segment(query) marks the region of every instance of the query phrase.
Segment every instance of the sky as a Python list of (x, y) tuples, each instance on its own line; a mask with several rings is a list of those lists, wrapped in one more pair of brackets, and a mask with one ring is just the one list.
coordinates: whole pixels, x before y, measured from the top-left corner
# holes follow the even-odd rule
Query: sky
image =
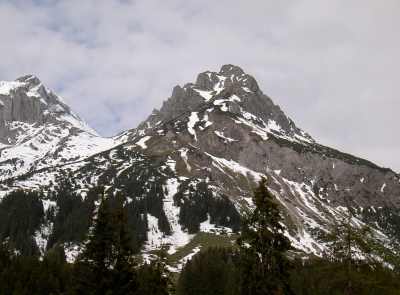
[(208, 0), (200, 1), (169, 0), (122, 1), (112, 0), (0, 0), (0, 80), (10, 81), (27, 74), (36, 75), (44, 85), (60, 96), (74, 111), (102, 136), (113, 136), (122, 131), (134, 128), (171, 96), (173, 87), (195, 81), (199, 73), (207, 71), (219, 71), (223, 64), (235, 64), (256, 79), (262, 91), (272, 99), (297, 125), (312, 136), (317, 142), (371, 161), (382, 167), (388, 167), (400, 173), (400, 0), (314, 0), (267, 0)]

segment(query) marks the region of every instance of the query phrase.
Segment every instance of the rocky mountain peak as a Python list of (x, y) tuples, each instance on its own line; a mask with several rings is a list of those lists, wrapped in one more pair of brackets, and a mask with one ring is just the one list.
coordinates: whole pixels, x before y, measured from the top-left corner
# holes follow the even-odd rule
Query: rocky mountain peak
[[(61, 98), (45, 87), (37, 77), (33, 75), (25, 75), (11, 82), (0, 81), (0, 125), (2, 133), (7, 132), (8, 128), (3, 128), (8, 124), (15, 122), (19, 122), (39, 126), (47, 124), (66, 125), (62, 128), (75, 128), (75, 129), (88, 132), (94, 135), (97, 135), (87, 124), (71, 111), (69, 107)], [(3, 137), (7, 137), (12, 140), (11, 134), (3, 134)]]
[(245, 74), (243, 70), (240, 67), (230, 64), (226, 65), (224, 65), (222, 66), (220, 72), (217, 74), (225, 77), (236, 76), (240, 76)]
[(229, 64), (228, 65), (224, 65), (218, 73), (209, 71), (199, 74), (196, 81), (194, 85), (196, 89), (205, 91), (209, 91), (214, 90), (215, 85), (216, 85), (222, 81), (224, 81), (224, 85), (228, 86), (228, 85), (232, 83), (233, 79), (238, 79), (238, 77), (243, 77), (245, 74), (243, 70), (239, 67)]
[(0, 81), (0, 180), (7, 178), (14, 178), (30, 170), (73, 162), (89, 156), (106, 148), (114, 146), (116, 142), (112, 139), (103, 139), (85, 122), (77, 116), (63, 100), (43, 85), (41, 81), (34, 75), (26, 75), (10, 82)]
[(40, 85), (41, 83), (41, 82), (38, 77), (37, 77), (33, 75), (26, 75), (16, 79), (15, 81), (17, 81), (25, 84), (26, 86), (27, 84), (27, 89), (29, 90)]
[(278, 106), (274, 104), (270, 98), (261, 91), (254, 77), (247, 74), (238, 66), (228, 64), (223, 66), (219, 72), (206, 71), (198, 75), (195, 83), (187, 83), (183, 87), (179, 86), (174, 87), (171, 97), (164, 102), (160, 110), (155, 109), (149, 117), (134, 130), (130, 131), (129, 140), (138, 135), (146, 133), (152, 130), (158, 126), (165, 123), (186, 113), (194, 112), (198, 109), (206, 105), (218, 105), (234, 116), (254, 116), (258, 121), (266, 126), (270, 124), (275, 125), (283, 132), (293, 137), (305, 138), (309, 140), (313, 141), (311, 137), (298, 128), (281, 110)]
[(210, 72), (203, 72), (205, 73), (200, 73), (197, 78), (195, 85), (196, 89), (205, 91), (209, 91), (213, 90), (214, 85), (219, 82), (219, 80), (216, 73)]

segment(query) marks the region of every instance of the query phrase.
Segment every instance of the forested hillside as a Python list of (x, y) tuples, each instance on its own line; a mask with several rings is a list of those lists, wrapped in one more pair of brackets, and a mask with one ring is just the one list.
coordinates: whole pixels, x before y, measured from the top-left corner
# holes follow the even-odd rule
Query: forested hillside
[[(252, 200), (256, 207), (244, 222), (236, 245), (227, 248), (219, 247), (209, 248), (198, 253), (185, 263), (178, 277), (172, 277), (168, 265), (167, 245), (152, 252), (144, 261), (137, 251), (139, 233), (138, 228), (132, 226), (132, 217), (127, 215), (132, 203), (124, 203), (122, 198), (106, 195), (104, 186), (92, 191), (83, 199), (75, 194), (67, 194), (65, 186), (52, 196), (60, 205), (58, 210), (47, 210), (46, 217), (38, 193), (18, 191), (5, 198), (1, 205), (1, 210), (14, 213), (3, 217), (2, 234), (9, 234), (10, 238), (0, 246), (0, 294), (333, 294), (400, 294), (399, 258), (387, 256), (383, 262), (374, 254), (381, 249), (374, 239), (367, 238), (370, 228), (355, 226), (350, 223), (337, 223), (331, 237), (331, 245), (323, 257), (300, 258), (283, 232), (281, 213), (263, 179), (255, 191)], [(17, 216), (21, 222), (19, 229), (33, 233), (39, 229), (41, 219), (52, 220), (59, 230), (54, 230), (50, 239), (54, 243), (40, 260), (33, 241), (18, 239), (21, 234), (12, 230), (11, 221)], [(68, 264), (62, 244), (76, 239), (69, 230), (80, 223), (73, 220), (79, 215), (73, 212), (81, 212), (87, 220), (86, 226), (77, 230), (83, 233), (80, 238), (85, 245), (73, 263)], [(351, 244), (351, 252), (346, 252), (346, 243)], [(92, 215), (93, 206), (97, 208)]]

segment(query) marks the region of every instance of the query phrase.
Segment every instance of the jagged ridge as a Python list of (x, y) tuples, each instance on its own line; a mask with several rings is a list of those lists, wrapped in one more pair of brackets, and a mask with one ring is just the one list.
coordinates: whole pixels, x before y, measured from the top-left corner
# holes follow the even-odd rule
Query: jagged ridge
[[(330, 220), (342, 214), (348, 203), (356, 208), (360, 222), (367, 219), (390, 220), (389, 215), (382, 215), (371, 217), (370, 210), (374, 210), (387, 214), (396, 214), (400, 207), (400, 191), (399, 176), (387, 169), (380, 168), (368, 161), (321, 146), (291, 121), (259, 88), (254, 78), (246, 74), (238, 66), (224, 65), (219, 73), (206, 72), (199, 75), (195, 83), (175, 87), (170, 98), (157, 110), (135, 129), (126, 131), (113, 138), (113, 144), (103, 146), (100, 153), (93, 150), (84, 157), (72, 158), (67, 156), (77, 147), (72, 145), (64, 154), (52, 151), (45, 159), (46, 163), (31, 165), (29, 173), (21, 172), (18, 180), (14, 175), (16, 186), (36, 188), (46, 184), (46, 190), (54, 190), (54, 184), (72, 177), (75, 181), (74, 190), (84, 192), (102, 179), (108, 183), (110, 193), (125, 192), (127, 200), (137, 197), (127, 191), (127, 184), (141, 179), (144, 191), (156, 181), (165, 191), (162, 215), (156, 216), (149, 214), (147, 218), (149, 228), (147, 249), (158, 246), (163, 235), (159, 220), (167, 220), (171, 228), (171, 234), (163, 239), (170, 244), (171, 255), (176, 253), (194, 237), (186, 234), (187, 225), (182, 219), (180, 206), (174, 203), (176, 199), (193, 202), (197, 200), (192, 191), (204, 186), (203, 195), (211, 192), (214, 199), (223, 199), (226, 195), (242, 215), (252, 207), (250, 196), (257, 180), (266, 177), (275, 196), (284, 211), (287, 234), (298, 249), (308, 253), (321, 254), (325, 242), (319, 238), (321, 232), (326, 231)], [(208, 220), (197, 220), (201, 232), (227, 232)], [(387, 241), (396, 228), (384, 228), (381, 221), (379, 236)], [(6, 165), (12, 170), (13, 160), (9, 158), (1, 164), (4, 173)], [(7, 184), (8, 172), (4, 174), (4, 190), (11, 189)], [(72, 142), (68, 136), (65, 142)], [(141, 196), (146, 199), (146, 192)]]

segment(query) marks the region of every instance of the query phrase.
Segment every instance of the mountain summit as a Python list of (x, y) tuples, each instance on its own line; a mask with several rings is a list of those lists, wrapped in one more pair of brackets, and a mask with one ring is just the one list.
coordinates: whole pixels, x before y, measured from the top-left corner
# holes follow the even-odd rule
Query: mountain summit
[(37, 77), (32, 75), (27, 75), (10, 82), (0, 81), (0, 179), (10, 181), (26, 173), (47, 167), (57, 166), (65, 162), (75, 161), (102, 150), (113, 146), (117, 143), (112, 139), (102, 139), (89, 125), (76, 115), (64, 101), (49, 89), (45, 87)]
[(251, 116), (261, 119), (267, 125), (263, 126), (270, 129), (275, 129), (279, 128), (279, 134), (288, 136), (294, 139), (313, 141), (310, 136), (295, 126), (294, 122), (283, 113), (278, 106), (273, 103), (271, 99), (260, 90), (256, 81), (253, 77), (247, 74), (239, 67), (232, 65), (224, 65), (218, 73), (209, 71), (199, 74), (195, 83), (188, 83), (182, 87), (178, 86), (174, 87), (171, 97), (163, 102), (163, 107), (159, 110), (155, 109), (149, 117), (134, 130), (122, 133), (128, 135), (130, 140), (138, 134), (143, 134), (157, 126), (173, 119), (187, 112), (211, 103), (220, 106), (222, 111), (227, 111), (232, 114)]
[[(7, 122), (19, 122), (44, 126), (47, 124), (65, 125), (64, 128), (75, 128), (92, 134), (98, 136), (94, 130), (90, 128), (87, 124), (71, 111), (64, 101), (50, 90), (44, 87), (40, 80), (35, 76), (31, 75), (27, 75), (10, 82), (0, 81), (0, 115), (1, 133), (10, 128), (4, 128)], [(1, 141), (7, 139), (12, 141), (13, 139), (3, 133), (1, 137)]]
[[(131, 230), (136, 233), (135, 240), (145, 253), (163, 244), (168, 245), (168, 253), (180, 258), (174, 262), (176, 267), (184, 261), (189, 245), (199, 250), (203, 243), (202, 237), (224, 240), (229, 245), (232, 233), (240, 229), (240, 217), (253, 208), (251, 199), (252, 191), (261, 178), (267, 179), (269, 187), (284, 213), (285, 234), (298, 251), (321, 255), (326, 243), (323, 238), (333, 220), (343, 215), (349, 208), (353, 208), (358, 224), (374, 220), (378, 237), (393, 249), (399, 248), (400, 230), (397, 216), (400, 211), (400, 177), (389, 169), (382, 168), (368, 161), (319, 144), (308, 134), (295, 125), (271, 99), (261, 91), (255, 79), (235, 65), (224, 65), (218, 73), (208, 71), (198, 75), (196, 82), (174, 87), (170, 98), (135, 129), (124, 131), (113, 138), (102, 139), (83, 127), (85, 123), (73, 124), (71, 118), (78, 119), (60, 99), (42, 86), (39, 80), (33, 76), (26, 76), (13, 82), (2, 82), (0, 87), (2, 134), (8, 134), (1, 146), (0, 174), (3, 194), (18, 187), (36, 189), (45, 187), (45, 191), (52, 192), (62, 183), (67, 182), (69, 191), (84, 195), (100, 183), (105, 184), (109, 195), (121, 198), (132, 215)], [(71, 254), (76, 242), (69, 236), (53, 237), (53, 241), (70, 245)], [(147, 229), (147, 237), (139, 233)], [(51, 225), (47, 232), (52, 232)]]

